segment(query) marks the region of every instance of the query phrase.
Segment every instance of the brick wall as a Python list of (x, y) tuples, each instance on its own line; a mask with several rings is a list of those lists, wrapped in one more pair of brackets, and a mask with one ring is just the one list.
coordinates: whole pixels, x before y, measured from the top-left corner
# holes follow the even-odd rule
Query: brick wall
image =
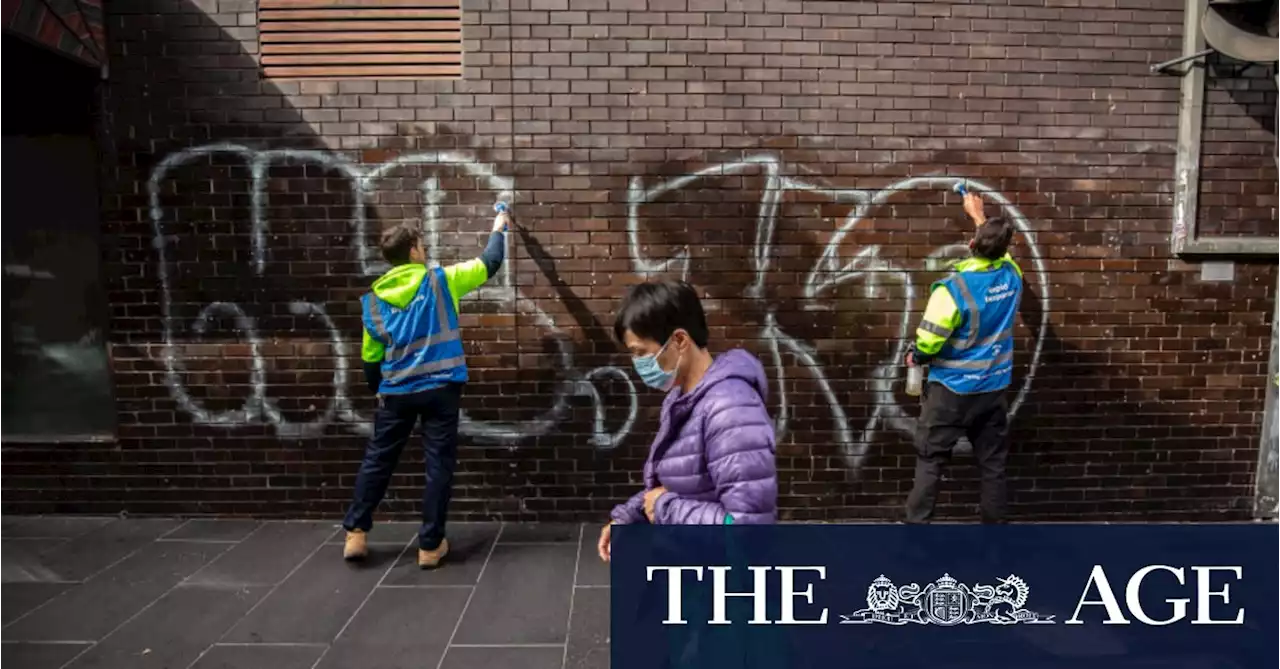
[[(784, 517), (795, 519), (886, 518), (896, 514), (911, 482), (913, 406), (896, 361), (945, 259), (962, 251), (966, 227), (949, 184), (962, 177), (1023, 229), (1014, 250), (1028, 277), (1017, 352), (1011, 503), (1023, 518), (1242, 518), (1251, 509), (1275, 281), (1275, 263), (1239, 264), (1233, 282), (1203, 283), (1198, 267), (1169, 257), (1178, 80), (1146, 68), (1179, 52), (1182, 14), (1178, 0), (1086, 0), (1082, 2), (812, 2), (748, 0), (464, 0), (465, 75), (461, 81), (266, 82), (259, 77), (253, 0), (122, 0), (108, 4), (111, 57), (103, 120), (103, 178), (112, 355), (120, 426), (113, 444), (5, 445), (5, 510), (338, 516), (351, 487), (373, 403), (359, 376), (357, 298), (379, 270), (375, 242), (380, 227), (406, 219), (430, 224), (435, 258), (446, 262), (478, 254), (495, 199), (512, 189), (523, 230), (512, 236), (507, 269), (465, 305), (464, 327), (472, 374), (454, 507), (460, 519), (596, 519), (635, 490), (661, 398), (639, 387), (610, 335), (611, 313), (625, 286), (649, 274), (687, 275), (705, 295), (716, 350), (743, 345), (761, 357), (772, 379)], [(1246, 98), (1215, 94), (1207, 132), (1241, 151), (1216, 153), (1202, 201), (1233, 233), (1275, 234), (1277, 197), (1273, 142), (1274, 82), (1246, 77), (1226, 85)], [(974, 517), (974, 470), (963, 457), (940, 509), (946, 517)], [(422, 481), (420, 449), (412, 445), (386, 508), (411, 513)]]

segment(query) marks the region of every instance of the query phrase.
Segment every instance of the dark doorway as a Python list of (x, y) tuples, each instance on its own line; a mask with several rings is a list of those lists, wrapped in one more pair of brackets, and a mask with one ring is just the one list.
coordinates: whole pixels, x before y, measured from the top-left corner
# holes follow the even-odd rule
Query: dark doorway
[(2, 90), (9, 103), (2, 122), (3, 166), (3, 348), (2, 430), (4, 438), (74, 440), (113, 436), (115, 419), (105, 334), (106, 312), (100, 274), (100, 225), (98, 182), (98, 155), (95, 132), (99, 80), (98, 71), (6, 33), (2, 38), (4, 60), (21, 66), (7, 68)]

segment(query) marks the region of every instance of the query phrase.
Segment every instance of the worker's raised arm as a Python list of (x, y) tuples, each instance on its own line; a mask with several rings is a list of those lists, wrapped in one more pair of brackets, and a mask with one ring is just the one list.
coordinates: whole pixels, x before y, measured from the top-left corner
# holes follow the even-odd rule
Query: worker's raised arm
[(506, 240), (505, 231), (511, 220), (508, 212), (502, 211), (495, 217), (492, 231), (485, 248), (479, 258), (443, 267), (454, 303), (455, 312), (459, 306), (459, 299), (478, 288), (499, 272), (505, 257)]
[(965, 212), (971, 219), (976, 227), (980, 227), (986, 222), (986, 218), (984, 210), (984, 204), (980, 196), (974, 193), (966, 191), (963, 196), (963, 208)]

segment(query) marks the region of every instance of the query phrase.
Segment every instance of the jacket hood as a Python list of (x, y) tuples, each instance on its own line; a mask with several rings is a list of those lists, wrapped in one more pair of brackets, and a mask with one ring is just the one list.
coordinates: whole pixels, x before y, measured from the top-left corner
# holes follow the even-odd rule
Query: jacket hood
[(703, 396), (719, 384), (731, 379), (738, 379), (744, 381), (754, 389), (763, 402), (767, 404), (768, 394), (768, 381), (762, 363), (751, 353), (743, 349), (733, 349), (715, 357), (711, 366), (696, 387), (689, 394), (681, 395), (678, 387), (673, 393), (673, 401), (680, 403), (696, 403)]
[(377, 297), (398, 308), (403, 308), (413, 300), (426, 276), (427, 267), (420, 264), (406, 264), (394, 267), (375, 281), (372, 285), (372, 291)]

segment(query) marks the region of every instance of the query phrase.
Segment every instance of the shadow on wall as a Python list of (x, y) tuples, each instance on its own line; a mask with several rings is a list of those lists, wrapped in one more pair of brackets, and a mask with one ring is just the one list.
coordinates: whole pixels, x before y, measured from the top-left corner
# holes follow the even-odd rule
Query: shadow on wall
[[(300, 82), (262, 80), (255, 58), (243, 48), (252, 36), (237, 13), (208, 14), (193, 2), (145, 0), (108, 6), (112, 70), (104, 95), (105, 137), (102, 160), (111, 337), (121, 441), (138, 459), (90, 449), (78, 457), (79, 475), (40, 477), (41, 492), (16, 491), (5, 499), (51, 502), (48, 511), (176, 510), (173, 500), (191, 500), (189, 512), (264, 513), (263, 500), (282, 503), (265, 512), (298, 515), (330, 485), (341, 498), (370, 428), (372, 403), (358, 369), (359, 297), (385, 268), (378, 256), (377, 238), (382, 227), (405, 221), (425, 227), (431, 259), (447, 263), (479, 255), (496, 200), (512, 198), (513, 180), (470, 139), (439, 123), (414, 124), (380, 120), (346, 123), (345, 113), (410, 94), (420, 107), (437, 82), (388, 81)], [(580, 435), (583, 452), (615, 448), (629, 432), (636, 413), (634, 388), (624, 372), (608, 365), (587, 369), (575, 358), (577, 344), (546, 311), (519, 293), (514, 247), (506, 268), (468, 302), (463, 322), (474, 373), (462, 426), (465, 444), (512, 446), (558, 430)], [(464, 458), (456, 502), (466, 511), (520, 510), (519, 498), (538, 496), (527, 476), (538, 464), (527, 452), (500, 449), (482, 457)], [(196, 468), (156, 479), (146, 461), (193, 461)], [(214, 487), (273, 489), (228, 504)], [(420, 472), (420, 451), (411, 448), (402, 471)], [(389, 511), (408, 511), (412, 501), (390, 502)], [(117, 488), (89, 477), (117, 475)], [(288, 492), (300, 486), (313, 491), (291, 499)], [(37, 462), (48, 455), (32, 448), (27, 455)], [(421, 475), (409, 475), (409, 488), (421, 484)]]
[(110, 4), (108, 29), (112, 66), (105, 102), (110, 150), (104, 158), (109, 229), (115, 242), (111, 302), (123, 437), (173, 436), (176, 448), (190, 448), (183, 440), (229, 435), (228, 448), (252, 448), (266, 425), (288, 439), (319, 435), (326, 420), (356, 412), (346, 388), (355, 381), (349, 317), (340, 308), (329, 314), (328, 298), (357, 295), (364, 289), (359, 260), (332, 253), (334, 240), (360, 241), (377, 233), (376, 217), (354, 231), (349, 222), (355, 205), (349, 191), (329, 187), (344, 179), (340, 169), (327, 164), (308, 164), (297, 157), (328, 154), (304, 112), (292, 108), (289, 96), (301, 93), (302, 84), (262, 82), (254, 56), (244, 51), (237, 14), (208, 15), (196, 3), (147, 1)]
[[(1275, 112), (1276, 88), (1280, 86), (1280, 70), (1275, 69), (1275, 63), (1248, 63), (1216, 51), (1202, 61), (1192, 61), (1191, 67), (1206, 67), (1208, 91), (1225, 90), (1234, 102), (1267, 133), (1275, 133), (1276, 116)], [(1226, 20), (1209, 31), (1216, 37), (1224, 36), (1224, 28), (1234, 35), (1221, 41), (1211, 40), (1214, 46), (1251, 58), (1266, 58), (1266, 52), (1276, 45), (1271, 24), (1273, 9), (1270, 3), (1215, 3), (1209, 11)]]
[(1205, 67), (1204, 115), (1200, 149), (1199, 195), (1195, 235), (1204, 237), (1229, 236), (1276, 237), (1277, 168), (1278, 164), (1276, 135), (1277, 105), (1277, 83), (1275, 66), (1235, 61), (1219, 54), (1212, 54), (1201, 67)]
[[(779, 437), (779, 469), (800, 473), (781, 482), (781, 507), (803, 519), (808, 507), (879, 507), (885, 517), (895, 517), (910, 484), (915, 406), (902, 390), (902, 360), (934, 279), (941, 278), (953, 259), (966, 256), (970, 229), (950, 188), (961, 179), (988, 201), (988, 213), (1010, 216), (1019, 230), (1012, 252), (1024, 270), (1025, 280), (1010, 401), (1013, 414), (1012, 497), (1014, 512), (1048, 519), (1064, 509), (1126, 510), (1135, 514), (1188, 513), (1168, 505), (1169, 491), (1191, 486), (1210, 501), (1202, 513), (1239, 512), (1238, 462), (1201, 465), (1198, 450), (1211, 448), (1220, 426), (1198, 424), (1185, 402), (1187, 391), (1169, 386), (1168, 371), (1155, 361), (1180, 362), (1161, 341), (1178, 333), (1161, 314), (1084, 309), (1081, 301), (1113, 298), (1130, 304), (1159, 295), (1169, 281), (1190, 280), (1188, 275), (1158, 271), (1163, 261), (1138, 263), (1117, 255), (1124, 231), (1096, 232), (1072, 225), (1075, 214), (1091, 206), (1098, 214), (1125, 206), (1124, 193), (1093, 193), (1089, 199), (1041, 192), (1037, 179), (1023, 178), (1017, 165), (984, 166), (962, 152), (939, 152), (912, 165), (865, 166), (866, 175), (834, 177), (806, 169), (806, 153), (785, 151), (732, 156), (704, 163), (663, 165), (654, 176), (633, 179), (627, 196), (632, 268), (639, 275), (684, 277), (702, 289), (719, 348), (743, 345), (761, 357), (773, 382), (771, 404)], [(976, 496), (973, 468), (961, 466), (940, 511), (971, 516)], [(1056, 273), (1048, 271), (1049, 253), (1061, 261), (1082, 258)], [(948, 172), (949, 166), (980, 171), (978, 175)], [(842, 460), (844, 471), (829, 466)]]
[[(446, 262), (474, 257), (482, 246), (493, 201), (512, 197), (513, 178), (443, 124), (339, 123), (352, 109), (330, 109), (325, 105), (382, 105), (425, 84), (412, 82), (260, 83), (251, 56), (208, 58), (209, 44), (181, 44), (176, 72), (162, 65), (166, 81), (208, 81), (209, 70), (181, 72), (192, 63), (210, 65), (225, 82), (187, 93), (185, 116), (154, 125), (179, 124), (192, 136), (155, 142), (136, 158), (141, 171), (124, 179), (147, 183), (146, 208), (161, 255), (151, 272), (157, 284), (165, 384), (184, 415), (198, 424), (224, 427), (263, 426), (285, 439), (369, 433), (368, 415), (349, 388), (361, 388), (352, 340), (359, 331), (357, 298), (385, 267), (375, 247), (380, 227), (406, 221), (424, 225), (431, 259)], [(466, 319), (476, 375), (461, 432), (477, 443), (508, 444), (549, 433), (570, 418), (573, 398), (585, 399), (595, 410), (581, 428), (599, 448), (617, 446), (632, 421), (624, 399), (613, 412), (597, 386), (627, 382), (616, 368), (578, 369), (571, 340), (547, 313), (518, 292), (513, 261), (477, 295), (479, 317)], [(484, 333), (482, 326), (507, 328), (528, 326), (548, 353), (533, 370), (519, 363), (520, 344)], [(396, 131), (373, 148), (328, 151), (310, 131), (313, 124), (357, 133), (325, 140), (359, 144), (383, 131)], [(193, 340), (233, 337), (240, 343), (238, 364), (228, 365)], [(144, 30), (142, 43), (162, 42), (166, 62), (172, 40)], [(299, 112), (289, 109), (290, 95), (320, 103)], [(292, 364), (329, 357), (334, 367)], [(484, 401), (482, 395), (521, 397), (517, 402)], [(144, 112), (121, 109), (122, 119)]]
[(1264, 64), (1237, 61), (1215, 52), (1206, 59), (1206, 82), (1209, 90), (1220, 87), (1225, 89), (1233, 102), (1264, 131), (1274, 136), (1276, 132), (1277, 114), (1276, 104), (1277, 96), (1276, 66)]
[[(783, 506), (868, 506), (897, 503), (910, 484), (901, 474), (913, 465), (909, 443), (917, 410), (902, 388), (902, 361), (933, 281), (943, 276), (953, 261), (967, 256), (970, 228), (950, 187), (962, 180), (988, 200), (988, 212), (1009, 215), (1021, 231), (1013, 251), (1026, 273), (1028, 288), (1018, 332), (1015, 386), (1010, 396), (1015, 413), (1027, 403), (1045, 344), (1051, 295), (1036, 223), (1052, 209), (1033, 181), (1018, 178), (1015, 170), (988, 169), (983, 179), (947, 171), (946, 164), (965, 164), (964, 156), (922, 156), (922, 165), (870, 166), (862, 177), (832, 177), (808, 168), (822, 163), (802, 151), (733, 156), (710, 164), (662, 166), (655, 177), (633, 179), (628, 198), (632, 264), (636, 274), (684, 277), (703, 289), (718, 348), (744, 346), (761, 357), (773, 382), (771, 402), (780, 443), (779, 468), (806, 472), (814, 479), (783, 483)], [(842, 461), (844, 472), (825, 464), (830, 460)]]

